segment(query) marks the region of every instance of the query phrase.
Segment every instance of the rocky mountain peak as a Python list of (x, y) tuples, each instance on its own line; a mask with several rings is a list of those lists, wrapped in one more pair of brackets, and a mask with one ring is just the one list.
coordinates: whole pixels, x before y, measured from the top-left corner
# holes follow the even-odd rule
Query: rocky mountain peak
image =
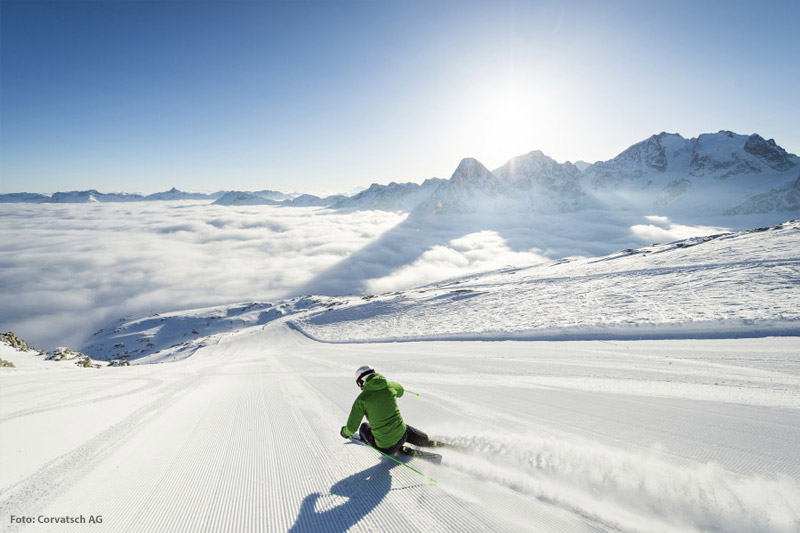
[(469, 187), (493, 185), (497, 185), (498, 181), (496, 177), (481, 163), (473, 158), (463, 158), (459, 165), (451, 177), (450, 181), (454, 186), (461, 187)]
[(757, 157), (775, 170), (782, 171), (789, 170), (797, 165), (791, 160), (794, 156), (775, 143), (774, 139), (765, 140), (759, 134), (752, 134), (747, 140), (744, 145), (744, 151)]
[(536, 150), (524, 155), (513, 158), (504, 165), (492, 172), (500, 179), (511, 183), (515, 183), (527, 179), (535, 178), (543, 174), (552, 174), (555, 172), (561, 172), (566, 168), (571, 170), (575, 167), (570, 163), (560, 164), (539, 150)]

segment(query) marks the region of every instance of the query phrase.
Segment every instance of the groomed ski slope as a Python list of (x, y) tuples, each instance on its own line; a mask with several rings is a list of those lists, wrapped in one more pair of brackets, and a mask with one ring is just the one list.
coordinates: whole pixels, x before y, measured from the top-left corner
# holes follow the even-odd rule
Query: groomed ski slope
[[(0, 429), (3, 466), (0, 476), (0, 527), (4, 531), (401, 531), (797, 531), (800, 523), (800, 387), (796, 364), (797, 337), (653, 341), (445, 342), (334, 344), (314, 342), (281, 319), (225, 334), (183, 362), (85, 370), (68, 365), (29, 363), (33, 356), (3, 348), (0, 358), (29, 362), (0, 373)], [(422, 396), (407, 395), (399, 401), (406, 420), (437, 437), (471, 448), (472, 452), (445, 451), (441, 466), (414, 459), (407, 462), (427, 478), (337, 435), (357, 391), (352, 370), (366, 362)], [(103, 524), (11, 524), (10, 515), (33, 517), (102, 516)]]

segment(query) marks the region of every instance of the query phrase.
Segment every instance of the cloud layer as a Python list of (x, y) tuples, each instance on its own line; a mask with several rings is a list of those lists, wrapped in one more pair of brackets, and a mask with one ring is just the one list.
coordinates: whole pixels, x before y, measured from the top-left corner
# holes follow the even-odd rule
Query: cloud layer
[(240, 301), (278, 298), (360, 248), (402, 220), (402, 216), (383, 212), (362, 212), (353, 214), (319, 213), (316, 209), (248, 207), (235, 208), (186, 203), (156, 203), (148, 204), (55, 205), (2, 205), (3, 225), (0, 231), (0, 323), (3, 329), (17, 332), (37, 347), (48, 348), (60, 343), (78, 346), (93, 331), (122, 316), (143, 314)]
[(262, 301), (301, 294), (354, 294), (392, 291), (478, 271), (532, 263), (572, 255), (598, 255), (661, 240), (717, 229), (679, 226), (665, 219), (586, 213), (579, 219), (572, 215), (496, 217), (446, 217), (424, 220), (382, 211), (339, 212), (316, 208), (214, 206), (198, 202), (156, 202), (127, 204), (5, 204), (0, 206), (0, 329), (17, 333), (35, 346), (46, 350), (58, 345), (80, 346), (94, 331), (124, 317), (245, 301)]

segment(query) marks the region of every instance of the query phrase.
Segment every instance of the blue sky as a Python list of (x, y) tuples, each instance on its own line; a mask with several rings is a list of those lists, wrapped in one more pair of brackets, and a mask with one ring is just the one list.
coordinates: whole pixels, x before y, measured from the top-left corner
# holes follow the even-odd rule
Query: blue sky
[(521, 2), (495, 1), (159, 2), (1, 2), (0, 13), (0, 192), (39, 192), (93, 188), (103, 191), (154, 192), (176, 186), (182, 190), (257, 189), (327, 193), (346, 191), (375, 182), (418, 181), (434, 176), (448, 178), (462, 157), (475, 157), (492, 169), (517, 155), (538, 149), (560, 161), (609, 159), (633, 143), (664, 130), (689, 136), (726, 129), (771, 137), (790, 152), (800, 152), (800, 45), (796, 36), (799, 2)]

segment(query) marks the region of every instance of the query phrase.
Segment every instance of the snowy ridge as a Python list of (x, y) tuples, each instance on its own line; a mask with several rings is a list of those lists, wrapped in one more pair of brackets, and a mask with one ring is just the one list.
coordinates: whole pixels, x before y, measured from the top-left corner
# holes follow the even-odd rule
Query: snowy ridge
[(485, 213), (498, 213), (507, 208), (512, 195), (509, 187), (501, 181), (480, 162), (472, 158), (465, 158), (460, 163), (449, 180), (442, 183), (433, 191), (431, 195), (414, 209), (413, 213), (417, 215)]
[(137, 319), (121, 318), (116, 325), (98, 331), (84, 348), (85, 352), (99, 360), (122, 359), (139, 363), (172, 362), (187, 358), (201, 348), (217, 343), (224, 334), (266, 324), (276, 319), (312, 308), (317, 308), (332, 305), (331, 300), (321, 297), (311, 298), (298, 298), (276, 303), (244, 303), (163, 314)]
[[(582, 183), (598, 203), (615, 208), (640, 208), (647, 205), (659, 207), (665, 213), (710, 211), (720, 213), (731, 209), (745, 200), (748, 195), (766, 193), (772, 188), (782, 187), (795, 178), (800, 158), (785, 151), (772, 140), (766, 141), (756, 133), (747, 137), (726, 130), (713, 134), (703, 134), (696, 138), (686, 139), (676, 134), (661, 133), (632, 146), (611, 160), (593, 164), (583, 174)], [(788, 207), (784, 205), (774, 205), (776, 211)], [(742, 207), (737, 214), (746, 212)]]
[(314, 206), (323, 207), (331, 205), (346, 198), (340, 195), (336, 195), (323, 198), (313, 195), (308, 194), (294, 195), (285, 195), (282, 193), (271, 191), (245, 192), (241, 191), (231, 191), (212, 203), (215, 205), (226, 205), (230, 206), (247, 205), (281, 205), (303, 207), (310, 207)]
[(167, 201), (188, 200), (215, 200), (224, 195), (225, 191), (219, 191), (211, 194), (183, 192), (174, 187), (170, 190), (145, 196), (133, 193), (101, 193), (94, 189), (82, 191), (57, 192), (49, 195), (30, 193), (13, 193), (0, 195), (0, 203), (82, 203), (115, 202)]
[(561, 260), (525, 268), (514, 268), (371, 298), (367, 302), (312, 312), (292, 319), (298, 328), (314, 339), (335, 342), (364, 342), (435, 339), (538, 339), (657, 338), (716, 337), (800, 334), (800, 312), (794, 302), (800, 300), (800, 222), (792, 221), (771, 228), (696, 238), (634, 250), (626, 250), (601, 258)]
[(692, 216), (710, 213), (732, 215), (800, 211), (795, 184), (800, 157), (788, 153), (771, 139), (767, 141), (758, 135), (738, 135), (728, 130), (687, 139), (677, 134), (660, 133), (630, 147), (611, 160), (580, 167), (568, 162), (560, 164), (537, 150), (513, 159), (491, 173), (474, 160), (465, 158), (449, 180), (441, 185), (416, 211), (429, 216), (438, 213), (493, 213), (511, 211), (531, 211), (535, 213), (575, 212), (587, 209), (642, 212), (655, 211), (661, 214)]
[(493, 172), (499, 179), (526, 193), (526, 200), (531, 210), (542, 213), (553, 212), (571, 212), (587, 207), (588, 199), (581, 186), (580, 180), (581, 172), (578, 167), (568, 162), (563, 165), (548, 157), (540, 151), (535, 151), (526, 155), (515, 158)]
[(374, 183), (367, 189), (349, 198), (342, 199), (331, 206), (336, 209), (375, 209), (393, 211), (410, 211), (431, 195), (434, 190), (444, 181), (440, 179), (434, 178), (423, 181), (421, 185), (414, 183), (400, 183), (392, 182), (386, 186)]
[(232, 191), (227, 193), (213, 202), (216, 205), (277, 205), (281, 203), (278, 200), (256, 193), (237, 191)]

